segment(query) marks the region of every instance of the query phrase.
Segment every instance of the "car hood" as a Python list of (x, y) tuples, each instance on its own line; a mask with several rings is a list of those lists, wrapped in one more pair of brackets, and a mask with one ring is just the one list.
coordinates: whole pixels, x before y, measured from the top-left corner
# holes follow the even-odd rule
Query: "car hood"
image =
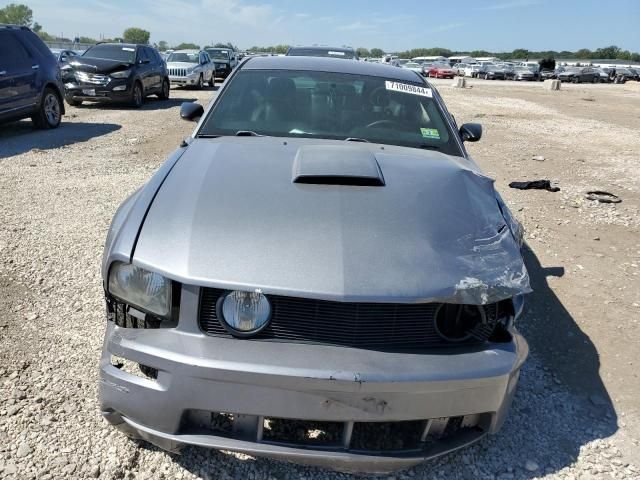
[[(435, 152), (399, 147), (291, 139), (226, 137), (194, 140), (159, 189), (145, 219), (133, 254), (134, 263), (184, 283), (230, 289), (260, 289), (266, 293), (345, 301), (489, 303), (530, 291), (528, 275), (516, 240), (499, 208), (492, 180), (480, 174), (472, 161)], [(314, 184), (314, 180), (294, 183), (293, 179), (314, 171), (327, 178), (334, 162), (305, 165), (301, 153), (309, 144), (353, 149), (354, 165), (347, 161), (347, 170), (358, 169), (355, 158), (372, 160), (364, 165), (374, 177), (379, 174), (384, 186), (371, 186)]]
[(118, 60), (103, 59), (88, 57), (78, 57), (69, 63), (75, 70), (92, 73), (108, 74), (113, 72), (129, 68), (133, 65), (127, 62), (123, 62)]
[(172, 68), (179, 68), (190, 69), (194, 68), (198, 66), (198, 64), (189, 62), (167, 62), (167, 67)]

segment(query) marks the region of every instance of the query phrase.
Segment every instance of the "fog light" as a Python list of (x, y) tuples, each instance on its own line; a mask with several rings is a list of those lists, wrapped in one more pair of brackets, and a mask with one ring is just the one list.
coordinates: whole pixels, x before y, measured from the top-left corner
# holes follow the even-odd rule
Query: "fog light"
[(113, 91), (125, 91), (127, 87), (125, 86), (127, 85), (120, 85), (122, 86), (117, 86), (113, 88)]
[(271, 308), (268, 300), (262, 293), (254, 292), (233, 291), (220, 299), (219, 303), (219, 310), (225, 326), (233, 335), (240, 336), (247, 336), (256, 334), (266, 327), (270, 318)]

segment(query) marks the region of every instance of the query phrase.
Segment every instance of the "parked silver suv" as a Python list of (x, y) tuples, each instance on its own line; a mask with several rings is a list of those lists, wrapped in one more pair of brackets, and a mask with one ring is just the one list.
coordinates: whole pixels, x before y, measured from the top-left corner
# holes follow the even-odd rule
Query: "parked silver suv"
[(166, 61), (171, 84), (175, 85), (192, 86), (201, 89), (206, 81), (213, 88), (215, 81), (215, 66), (206, 51), (190, 50), (179, 50), (171, 53)]

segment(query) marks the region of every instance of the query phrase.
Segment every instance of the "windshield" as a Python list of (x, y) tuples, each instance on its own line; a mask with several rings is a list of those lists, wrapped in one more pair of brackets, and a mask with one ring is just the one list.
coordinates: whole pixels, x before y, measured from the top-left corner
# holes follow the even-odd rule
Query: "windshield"
[(135, 59), (136, 49), (133, 47), (129, 47), (117, 45), (100, 44), (89, 48), (82, 56), (93, 58), (114, 60), (132, 64), (135, 63)]
[(244, 70), (235, 75), (204, 122), (198, 136), (216, 136), (235, 135), (239, 132), (251, 132), (259, 135), (344, 140), (349, 138), (369, 142), (439, 150), (457, 156), (462, 154), (434, 99), (432, 90), (422, 83), (388, 81), (384, 78), (326, 72), (267, 70)]
[(421, 66), (417, 63), (409, 62), (404, 64), (404, 67), (409, 68), (418, 68)]
[(229, 55), (228, 51), (224, 50), (206, 49), (207, 53), (209, 54), (211, 58), (216, 59), (223, 60), (227, 60), (229, 59)]
[(193, 53), (175, 52), (170, 54), (166, 63), (175, 62), (195, 63), (195, 64), (199, 63), (199, 53), (197, 52)]
[(336, 49), (329, 49), (325, 50), (313, 48), (291, 48), (286, 55), (291, 56), (303, 56), (322, 57), (333, 58), (350, 59), (354, 59), (354, 54), (352, 51)]

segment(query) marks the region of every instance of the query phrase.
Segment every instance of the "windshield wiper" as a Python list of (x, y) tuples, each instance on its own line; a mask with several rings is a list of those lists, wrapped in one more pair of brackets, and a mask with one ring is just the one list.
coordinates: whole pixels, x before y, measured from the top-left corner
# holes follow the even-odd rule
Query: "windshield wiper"
[(261, 135), (253, 131), (245, 130), (240, 130), (235, 133), (235, 136), (250, 136), (261, 137), (265, 135)]
[(355, 142), (359, 142), (370, 143), (370, 141), (366, 139), (354, 137), (349, 137), (344, 140), (344, 141)]
[(200, 134), (196, 136), (198, 137), (196, 138), (216, 138), (220, 137), (220, 135), (206, 134)]
[(420, 143), (419, 148), (433, 150), (441, 150), (441, 148), (435, 145), (427, 144), (421, 144)]

